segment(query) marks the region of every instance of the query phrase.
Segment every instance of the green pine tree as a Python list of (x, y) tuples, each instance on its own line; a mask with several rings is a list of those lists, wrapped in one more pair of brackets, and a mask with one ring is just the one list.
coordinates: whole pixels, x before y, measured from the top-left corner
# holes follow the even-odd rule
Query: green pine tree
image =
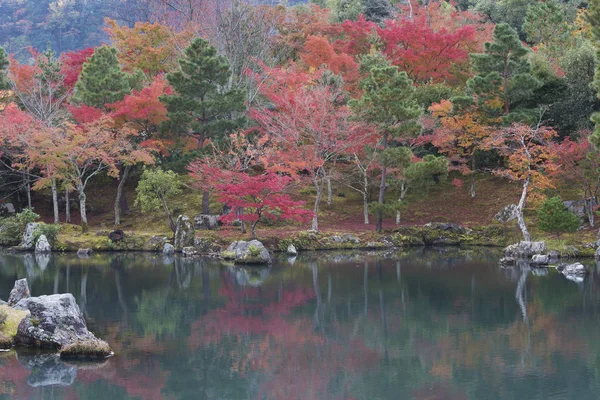
[(540, 230), (554, 234), (558, 237), (563, 233), (576, 231), (579, 227), (581, 223), (580, 218), (575, 214), (567, 209), (560, 198), (557, 196), (546, 200), (541, 207), (537, 210), (538, 222), (538, 227)]
[(185, 50), (183, 57), (179, 59), (179, 69), (167, 75), (167, 80), (175, 92), (171, 95), (161, 96), (161, 101), (166, 103), (168, 120), (160, 126), (163, 131), (180, 135), (194, 136), (197, 140), (200, 147), (206, 139), (216, 140), (226, 137), (228, 133), (244, 125), (246, 121), (242, 114), (245, 110), (245, 93), (238, 89), (227, 89), (231, 73), (229, 65), (225, 57), (217, 55), (217, 50), (204, 39), (198, 38)]
[(391, 18), (394, 13), (394, 8), (389, 0), (361, 0), (362, 2), (363, 13), (366, 19), (373, 22), (380, 23), (387, 19)]
[(536, 110), (518, 107), (520, 103), (525, 103), (533, 96), (535, 89), (539, 87), (541, 83), (531, 74), (531, 66), (527, 58), (529, 51), (521, 42), (516, 31), (507, 24), (503, 23), (496, 25), (494, 32), (494, 41), (485, 43), (485, 52), (480, 54), (471, 54), (472, 65), (477, 74), (467, 82), (468, 88), (475, 94), (481, 108), (487, 112), (491, 118), (501, 117), (505, 123), (518, 122), (533, 122), (537, 117)]
[(104, 109), (106, 105), (122, 100), (132, 89), (132, 81), (138, 82), (138, 75), (131, 76), (123, 71), (117, 57), (117, 50), (107, 46), (101, 46), (95, 50), (88, 62), (84, 63), (83, 68), (75, 88), (74, 101), (80, 103), (93, 107)]
[[(594, 46), (595, 46), (597, 59), (600, 57), (600, 0), (589, 0), (586, 16), (587, 22), (590, 23), (593, 42)], [(591, 121), (595, 123), (595, 128), (593, 133), (590, 137), (590, 142), (598, 149), (600, 149), (600, 112), (594, 112), (591, 117)], [(596, 97), (600, 100), (600, 64), (596, 64), (595, 74), (592, 86), (596, 93)]]
[(8, 56), (6, 52), (2, 46), (0, 46), (0, 90), (8, 90), (10, 87), (9, 82), (7, 76), (7, 69), (9, 64), (8, 57)]
[[(363, 65), (369, 65), (369, 75), (360, 83), (363, 94), (361, 98), (350, 103), (358, 117), (377, 126), (381, 134), (381, 143), (385, 159), (392, 138), (398, 143), (419, 132), (418, 120), (423, 111), (415, 97), (415, 88), (405, 72), (399, 72), (397, 67), (391, 66), (380, 57), (374, 56), (367, 56), (362, 61)], [(377, 209), (377, 231), (381, 233), (385, 206), (385, 195), (387, 186), (387, 174), (388, 162), (383, 162)]]

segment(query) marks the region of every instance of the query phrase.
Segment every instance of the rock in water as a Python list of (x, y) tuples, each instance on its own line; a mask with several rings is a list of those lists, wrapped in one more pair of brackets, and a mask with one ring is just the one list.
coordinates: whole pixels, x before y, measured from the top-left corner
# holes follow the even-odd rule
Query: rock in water
[(189, 247), (194, 245), (194, 241), (195, 231), (193, 225), (188, 216), (184, 215), (180, 215), (177, 219), (175, 236), (174, 243), (175, 250), (180, 251), (185, 247)]
[(588, 274), (587, 268), (583, 265), (578, 262), (576, 263), (560, 266), (561, 272), (566, 276), (572, 276), (583, 277)]
[(260, 241), (256, 240), (249, 241), (237, 241), (232, 243), (226, 250), (222, 252), (222, 257), (225, 259), (233, 259), (236, 263), (249, 264), (262, 264), (271, 263), (271, 257), (268, 251)]
[(546, 244), (542, 241), (537, 242), (525, 241), (521, 241), (520, 243), (511, 245), (505, 248), (505, 257), (510, 258), (528, 258), (533, 256), (533, 255), (545, 253), (546, 249)]
[(42, 254), (51, 252), (51, 247), (49, 242), (46, 236), (42, 234), (38, 239), (35, 249), (35, 253)]
[(39, 223), (28, 223), (25, 228), (21, 243), (19, 247), (23, 250), (32, 250), (34, 246), (34, 231), (39, 227)]
[[(67, 293), (21, 299), (14, 308), (25, 310), (29, 310), (30, 314), (20, 322), (15, 339), (15, 343), (27, 346), (43, 347), (61, 349), (68, 346), (80, 345), (85, 352), (80, 356), (105, 357), (110, 355), (110, 349), (105, 342), (96, 338), (88, 329), (84, 318), (72, 294)], [(100, 349), (94, 353), (93, 349)]]
[(548, 265), (549, 263), (549, 256), (547, 255), (536, 254), (532, 256), (531, 260), (531, 264), (536, 265)]
[(297, 255), (297, 250), (293, 244), (290, 244), (287, 249), (287, 254), (290, 255), (294, 256)]
[(77, 252), (77, 256), (82, 258), (86, 258), (92, 255), (92, 249), (90, 248), (79, 248)]
[(194, 228), (200, 230), (212, 230), (217, 228), (219, 224), (219, 215), (199, 214), (194, 217)]
[(174, 246), (169, 243), (165, 243), (164, 247), (163, 248), (163, 254), (168, 255), (173, 255), (175, 251), (175, 250)]
[(31, 297), (30, 290), (28, 286), (27, 279), (21, 279), (16, 281), (13, 288), (10, 293), (8, 300), (8, 306), (14, 306), (20, 301)]

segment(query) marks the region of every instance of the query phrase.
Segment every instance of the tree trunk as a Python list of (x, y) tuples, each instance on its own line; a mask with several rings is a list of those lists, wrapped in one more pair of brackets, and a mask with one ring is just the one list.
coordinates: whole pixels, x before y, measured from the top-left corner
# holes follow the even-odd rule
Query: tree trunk
[(129, 174), (131, 166), (127, 166), (121, 171), (119, 183), (117, 189), (116, 197), (114, 207), (115, 212), (115, 216), (114, 227), (121, 225), (121, 199), (123, 196), (123, 188)]
[(169, 222), (170, 228), (174, 234), (176, 231), (176, 225), (173, 220), (172, 215), (168, 207), (168, 206), (167, 202), (165, 198), (161, 196), (161, 199), (165, 212), (167, 215)]
[(82, 230), (83, 232), (87, 232), (88, 228), (88, 222), (86, 210), (86, 195), (83, 190), (84, 189), (78, 189), (79, 194), (80, 208), (81, 222)]
[(367, 225), (369, 224), (369, 214), (368, 205), (369, 189), (369, 185), (366, 168), (363, 174), (363, 208), (364, 224)]
[[(381, 233), (383, 229), (383, 206), (385, 199), (385, 194), (387, 186), (386, 180), (387, 174), (387, 166), (383, 164), (381, 174), (381, 178), (379, 191), (378, 202), (380, 206), (377, 212), (376, 232)], [(383, 149), (387, 149), (388, 143), (388, 137), (387, 132), (384, 136)]]
[(311, 229), (317, 232), (318, 232), (318, 214), (321, 198), (322, 200), (323, 189), (322, 180), (320, 183), (318, 176), (313, 177), (313, 182), (315, 186), (317, 193), (315, 200), (313, 212), (314, 212), (314, 215), (312, 221)]
[(475, 183), (475, 170), (476, 166), (475, 157), (473, 154), (472, 158), (471, 175), (471, 182), (470, 193), (472, 198), (475, 198), (476, 196)]
[(25, 185), (27, 197), (28, 204), (28, 208), (32, 208), (31, 189), (30, 180), (28, 174), (25, 178)]
[(588, 198), (584, 198), (585, 209), (587, 214), (588, 220), (589, 223), (592, 228), (595, 226), (594, 209), (596, 205), (596, 201), (595, 197), (592, 197)]
[(530, 178), (528, 177), (523, 184), (523, 189), (520, 201), (519, 201), (517, 213), (517, 218), (519, 227), (523, 235), (525, 241), (531, 241), (531, 237), (528, 231), (524, 220), (523, 211), (527, 195), (528, 186), (530, 182)]
[(330, 205), (332, 204), (332, 192), (331, 179), (329, 176), (326, 178), (327, 188), (327, 204)]
[(256, 228), (258, 221), (256, 221), (251, 224), (251, 230), (252, 240), (256, 240), (257, 239)]
[(54, 213), (54, 223), (57, 224), (60, 222), (59, 219), (59, 212), (58, 199), (56, 181), (57, 180), (53, 179), (51, 188), (52, 190), (53, 209)]
[(205, 214), (210, 214), (210, 192), (205, 190), (202, 194), (202, 213)]
[(70, 223), (71, 222), (70, 207), (69, 190), (67, 188), (65, 191), (65, 198), (66, 202), (65, 209), (65, 221), (66, 223)]
[[(407, 186), (405, 181), (402, 181), (402, 183), (400, 189), (400, 195), (398, 201), (398, 203), (402, 203), (403, 200), (407, 192)], [(401, 219), (401, 212), (399, 208), (396, 212), (396, 226), (400, 225)]]

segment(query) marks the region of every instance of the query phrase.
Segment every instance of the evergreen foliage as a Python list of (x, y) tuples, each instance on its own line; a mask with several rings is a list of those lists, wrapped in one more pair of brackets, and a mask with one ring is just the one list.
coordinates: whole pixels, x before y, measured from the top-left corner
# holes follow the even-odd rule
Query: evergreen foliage
[(558, 237), (563, 233), (576, 231), (580, 225), (581, 221), (577, 215), (567, 209), (560, 198), (561, 197), (556, 196), (546, 200), (541, 207), (537, 210), (538, 222), (538, 227), (540, 230), (554, 234)]
[(519, 122), (532, 122), (537, 118), (536, 110), (518, 107), (519, 102), (525, 102), (533, 96), (535, 90), (540, 86), (540, 82), (532, 75), (531, 66), (527, 58), (529, 51), (521, 42), (516, 31), (507, 24), (503, 23), (496, 25), (494, 32), (494, 41), (485, 43), (485, 53), (471, 54), (472, 66), (478, 74), (468, 81), (468, 87), (476, 96), (480, 107), (488, 112), (491, 117), (501, 117), (505, 123)]
[(169, 200), (182, 193), (180, 180), (177, 174), (172, 171), (165, 171), (160, 168), (152, 169), (146, 168), (143, 173), (136, 189), (136, 195), (135, 206), (140, 205), (144, 212), (153, 211), (163, 208), (169, 220), (171, 229), (175, 232), (175, 224), (172, 217), (171, 211), (168, 205)]
[(387, 0), (361, 0), (363, 9), (362, 12), (367, 20), (377, 23), (380, 23), (387, 19), (392, 17), (394, 13), (394, 8), (391, 3)]
[(117, 53), (116, 49), (106, 46), (101, 46), (95, 50), (89, 61), (83, 64), (83, 68), (75, 87), (74, 101), (85, 104), (92, 107), (104, 109), (106, 105), (122, 100), (132, 89), (130, 81), (132, 77), (123, 71), (117, 57)]
[(0, 46), (0, 90), (6, 90), (10, 87), (6, 73), (9, 64), (8, 57), (7, 53), (6, 52), (2, 46)]
[(226, 58), (218, 55), (216, 49), (204, 39), (198, 38), (185, 50), (184, 56), (179, 59), (179, 69), (167, 75), (167, 80), (174, 90), (173, 95), (166, 95), (159, 98), (166, 104), (168, 120), (161, 125), (162, 131), (183, 135), (190, 135), (197, 138), (200, 147), (206, 139), (217, 139), (225, 137), (229, 132), (244, 125), (246, 120), (242, 114), (245, 110), (245, 95), (243, 91), (238, 89), (228, 89), (228, 84), (231, 72)]

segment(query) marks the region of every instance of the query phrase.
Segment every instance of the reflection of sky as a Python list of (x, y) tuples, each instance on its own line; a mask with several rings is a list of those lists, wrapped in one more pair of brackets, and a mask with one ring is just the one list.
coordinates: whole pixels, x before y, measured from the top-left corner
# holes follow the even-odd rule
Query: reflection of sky
[(349, 252), (343, 253), (323, 252), (298, 256), (291, 267), (286, 258), (271, 268), (237, 268), (212, 260), (187, 260), (149, 255), (97, 255), (83, 259), (71, 256), (0, 255), (0, 293), (8, 293), (15, 279), (27, 276), (33, 295), (73, 292), (86, 316), (90, 329), (110, 343), (117, 355), (102, 364), (63, 363), (54, 354), (23, 352), (0, 353), (0, 398), (46, 398), (51, 390), (53, 398), (86, 399), (106, 398), (279, 399), (397, 399), (400, 392), (408, 398), (462, 399), (593, 398), (600, 388), (596, 372), (598, 316), (598, 293), (595, 272), (578, 285), (552, 270), (542, 272), (497, 267), (498, 254), (488, 250), (391, 252), (384, 254)]

